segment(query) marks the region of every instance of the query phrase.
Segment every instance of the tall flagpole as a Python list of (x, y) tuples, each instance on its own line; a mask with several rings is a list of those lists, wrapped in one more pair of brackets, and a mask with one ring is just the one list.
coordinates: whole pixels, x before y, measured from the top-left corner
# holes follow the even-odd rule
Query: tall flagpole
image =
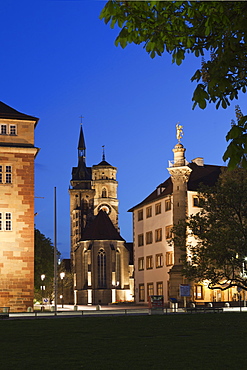
[(54, 308), (55, 314), (56, 316), (57, 308), (57, 218), (56, 193), (56, 187), (54, 187)]

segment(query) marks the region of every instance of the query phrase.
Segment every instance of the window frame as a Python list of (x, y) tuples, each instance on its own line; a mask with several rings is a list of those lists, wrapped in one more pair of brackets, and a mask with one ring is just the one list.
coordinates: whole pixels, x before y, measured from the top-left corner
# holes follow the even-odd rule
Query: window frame
[(161, 206), (161, 202), (157, 203), (155, 205), (155, 215), (161, 214), (162, 209)]
[(143, 209), (139, 210), (138, 209), (137, 216), (138, 221), (142, 221), (143, 219)]
[(172, 266), (174, 264), (173, 257), (173, 251), (167, 251), (166, 254), (166, 266)]
[(144, 246), (144, 234), (142, 233), (143, 234), (138, 234), (137, 238), (138, 240), (138, 247), (140, 247)]
[(146, 245), (149, 245), (153, 243), (153, 232), (151, 231), (147, 231), (146, 234)]
[(145, 287), (143, 283), (141, 284), (139, 284), (139, 302), (144, 302), (145, 300)]
[(155, 255), (156, 267), (157, 268), (162, 268), (164, 266), (164, 262), (163, 253), (159, 253)]
[(144, 264), (144, 257), (139, 257), (138, 260), (138, 271), (143, 271), (145, 267)]
[(169, 199), (165, 199), (165, 212), (167, 212), (171, 210), (171, 198), (167, 198)]
[(161, 242), (162, 240), (162, 228), (158, 228), (160, 229), (156, 229), (155, 232), (155, 242)]
[(147, 256), (146, 257), (146, 270), (150, 270), (153, 269), (153, 256), (151, 255)]
[(146, 218), (151, 218), (152, 216), (152, 206), (148, 206), (147, 208), (146, 206)]

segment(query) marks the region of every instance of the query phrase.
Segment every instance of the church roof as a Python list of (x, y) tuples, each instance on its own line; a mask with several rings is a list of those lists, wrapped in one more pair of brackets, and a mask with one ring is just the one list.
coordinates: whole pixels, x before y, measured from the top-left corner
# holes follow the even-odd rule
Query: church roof
[(86, 230), (85, 230), (81, 239), (82, 241), (89, 240), (117, 240), (124, 241), (124, 240), (114, 226), (111, 220), (108, 215), (104, 211), (100, 210), (98, 214)]
[(39, 119), (35, 117), (19, 112), (6, 104), (2, 102), (0, 102), (0, 118), (10, 119), (25, 120), (31, 120), (36, 122), (36, 125)]
[[(189, 178), (188, 185), (188, 191), (197, 191), (200, 184), (208, 186), (214, 186), (216, 183), (224, 167), (215, 165), (205, 165), (201, 166), (194, 163), (189, 163), (188, 165), (192, 170)], [(127, 211), (132, 212), (134, 209), (162, 198), (170, 194), (172, 194), (173, 190), (173, 186), (172, 181), (170, 176), (166, 181), (161, 184), (147, 197), (141, 202)]]
[(107, 166), (114, 167), (106, 161), (104, 160), (102, 160), (99, 164), (95, 165), (94, 166), (94, 167), (99, 166), (103, 166), (103, 167)]

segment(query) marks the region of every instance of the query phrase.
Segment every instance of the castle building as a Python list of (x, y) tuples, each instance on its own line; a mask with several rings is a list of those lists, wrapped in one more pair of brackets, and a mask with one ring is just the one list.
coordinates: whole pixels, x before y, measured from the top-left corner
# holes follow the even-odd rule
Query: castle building
[(34, 283), (34, 160), (38, 150), (34, 145), (34, 129), (38, 122), (37, 118), (21, 113), (0, 101), (0, 273), (1, 277), (0, 282), (0, 307), (10, 307), (10, 311), (27, 311), (27, 308), (33, 306)]
[(168, 170), (170, 177), (156, 188), (152, 193), (141, 202), (129, 210), (133, 215), (133, 230), (134, 243), (133, 247), (134, 257), (135, 285), (135, 299), (136, 303), (147, 303), (150, 295), (164, 295), (164, 302), (169, 302), (170, 298), (182, 303), (185, 299), (181, 295), (181, 287), (188, 286), (190, 290), (188, 299), (196, 302), (227, 301), (231, 300), (232, 291), (209, 290), (203, 283), (198, 284), (186, 281), (182, 274), (182, 263), (181, 256), (182, 252), (179, 246), (171, 242), (173, 225), (178, 224), (179, 220), (184, 220), (187, 215), (191, 215), (196, 213), (200, 210), (198, 192), (199, 184), (204, 184), (212, 187), (218, 179), (222, 169), (222, 166), (210, 165), (204, 164), (203, 158), (197, 158), (188, 163), (185, 158), (185, 149), (180, 142), (181, 136), (178, 136), (178, 141), (173, 150), (174, 156), (174, 160), (169, 162), (169, 166)]
[(133, 287), (132, 243), (126, 243), (119, 233), (118, 222), (118, 206), (117, 189), (118, 183), (116, 179), (117, 168), (111, 165), (106, 161), (104, 151), (101, 163), (89, 167), (86, 166), (86, 149), (83, 131), (81, 126), (78, 147), (78, 166), (72, 169), (72, 174), (71, 185), (69, 190), (70, 196), (71, 244), (71, 258), (74, 275), (74, 304), (106, 304), (122, 300), (132, 300)]

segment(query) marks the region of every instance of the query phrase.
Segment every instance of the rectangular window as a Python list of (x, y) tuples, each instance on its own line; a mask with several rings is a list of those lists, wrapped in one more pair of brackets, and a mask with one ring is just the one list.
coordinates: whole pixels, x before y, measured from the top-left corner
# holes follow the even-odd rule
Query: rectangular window
[(12, 229), (12, 217), (11, 213), (6, 213), (5, 218), (5, 230), (7, 231), (11, 231)]
[(161, 214), (161, 203), (157, 203), (156, 205), (155, 203), (155, 214), (158, 215), (156, 214)]
[(163, 295), (163, 282), (157, 282), (157, 295)]
[(17, 131), (16, 133), (16, 125), (10, 125), (9, 134), (12, 135), (16, 135)]
[(11, 175), (12, 170), (11, 166), (7, 165), (5, 170), (6, 172), (6, 183), (11, 183), (12, 181), (12, 173)]
[(3, 124), (1, 126), (1, 135), (7, 135), (7, 125)]
[(2, 219), (2, 213), (0, 213), (0, 230), (1, 232), (3, 228)]
[(166, 266), (170, 266), (173, 265), (173, 252), (166, 252)]
[(194, 296), (196, 300), (200, 300), (203, 299), (203, 286), (201, 285), (195, 285), (194, 288)]
[(200, 207), (200, 198), (197, 196), (193, 196), (193, 207)]
[(138, 247), (145, 245), (144, 244), (144, 235), (143, 234), (139, 234), (138, 237)]
[(139, 210), (138, 213), (138, 221), (144, 220), (143, 219), (143, 210)]
[(146, 218), (148, 218), (152, 217), (152, 206), (150, 206), (146, 208)]
[(152, 244), (153, 240), (152, 231), (148, 231), (150, 232), (146, 232), (146, 244)]
[(147, 296), (150, 296), (154, 294), (154, 292), (153, 283), (147, 283)]
[(0, 183), (4, 182), (3, 181), (3, 168), (4, 167), (0, 166)]
[(144, 270), (144, 257), (140, 257), (142, 258), (138, 258), (138, 270), (140, 271)]
[(162, 228), (158, 228), (160, 229), (156, 229), (155, 232), (155, 242), (159, 242), (162, 241)]
[(156, 268), (160, 268), (163, 267), (163, 255), (161, 252), (160, 254), (156, 254)]
[(171, 210), (171, 199), (167, 199), (166, 201), (165, 199), (165, 211), (167, 211)]
[(139, 301), (144, 301), (145, 299), (145, 293), (144, 284), (139, 284)]
[(170, 226), (166, 226), (165, 231), (166, 235), (166, 239), (171, 239), (172, 237), (172, 225), (168, 225)]
[(146, 269), (153, 269), (153, 256), (147, 256), (146, 259)]

